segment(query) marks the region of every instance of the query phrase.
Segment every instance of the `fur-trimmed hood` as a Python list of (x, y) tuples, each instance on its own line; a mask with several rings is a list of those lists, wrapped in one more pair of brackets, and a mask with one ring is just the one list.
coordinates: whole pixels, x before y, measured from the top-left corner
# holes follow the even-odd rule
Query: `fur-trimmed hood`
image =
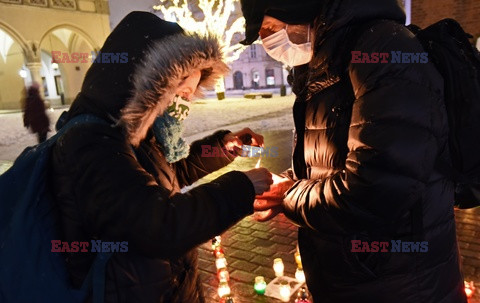
[(163, 112), (173, 99), (176, 91), (183, 79), (187, 77), (195, 70), (206, 70), (195, 93), (198, 98), (203, 96), (203, 90), (213, 88), (216, 80), (227, 73), (229, 69), (226, 64), (222, 61), (223, 57), (218, 40), (210, 36), (204, 37), (194, 34), (187, 34), (179, 33), (154, 43), (146, 53), (144, 60), (136, 67), (134, 74), (134, 86), (132, 97), (121, 111), (120, 123), (126, 128), (130, 142), (134, 145), (138, 145), (154, 122), (155, 118)]
[(69, 111), (66, 121), (77, 115), (86, 113), (95, 115), (123, 128), (130, 143), (136, 146), (144, 139), (148, 131), (152, 126), (155, 118), (163, 112), (174, 98), (176, 89), (185, 77), (195, 70), (204, 70), (196, 94), (201, 97), (203, 89), (212, 88), (218, 78), (227, 73), (229, 69), (223, 61), (223, 55), (218, 40), (210, 36), (203, 36), (185, 33), (176, 23), (167, 22), (150, 13), (144, 12), (132, 12), (123, 19), (112, 32), (101, 49), (99, 53), (126, 53), (129, 59), (122, 63), (94, 62), (87, 72), (80, 92), (74, 101)]

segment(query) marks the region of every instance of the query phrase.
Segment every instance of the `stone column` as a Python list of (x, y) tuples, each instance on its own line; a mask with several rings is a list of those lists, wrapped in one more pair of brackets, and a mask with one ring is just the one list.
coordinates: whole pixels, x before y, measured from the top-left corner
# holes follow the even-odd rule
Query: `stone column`
[(41, 61), (40, 52), (37, 46), (39, 42), (35, 41), (28, 41), (29, 48), (26, 52), (26, 67), (29, 69), (32, 81), (33, 82), (37, 82), (39, 85), (39, 90), (41, 98), (45, 98), (44, 94), (43, 83), (40, 72), (42, 67)]

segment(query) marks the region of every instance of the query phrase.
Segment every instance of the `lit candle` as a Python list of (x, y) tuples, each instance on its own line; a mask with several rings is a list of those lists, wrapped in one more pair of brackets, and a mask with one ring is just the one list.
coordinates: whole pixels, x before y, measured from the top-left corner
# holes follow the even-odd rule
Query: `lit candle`
[(221, 282), (219, 285), (218, 290), (218, 294), (220, 298), (230, 295), (231, 291), (229, 286), (227, 282)]
[(265, 293), (266, 287), (266, 283), (263, 276), (257, 276), (255, 279), (254, 289), (256, 293), (262, 295)]
[(474, 294), (475, 290), (474, 283), (473, 281), (469, 282), (464, 281), (465, 287), (465, 292), (468, 299), (472, 298)]
[(297, 264), (298, 268), (303, 268), (302, 264), (301, 259), (300, 253), (297, 251), (299, 250), (297, 250), (294, 255), (295, 256), (295, 260)]
[(261, 160), (261, 159), (260, 157), (255, 166), (255, 168), (260, 168)]
[(220, 268), (217, 273), (217, 277), (220, 283), (221, 282), (228, 282), (229, 280), (229, 273), (226, 268)]
[(213, 253), (216, 258), (217, 258), (222, 254), (224, 254), (224, 252), (221, 246), (218, 246), (214, 249)]
[(227, 262), (224, 256), (224, 254), (219, 254), (216, 260), (216, 266), (217, 270), (221, 269), (222, 268), (226, 268), (227, 264)]
[(297, 295), (297, 299), (296, 297), (295, 303), (310, 303), (310, 301), (308, 299), (308, 294), (306, 290), (307, 289), (303, 287), (298, 291)]
[(281, 283), (279, 292), (282, 299), (282, 301), (287, 302), (290, 300), (291, 290), (289, 283), (285, 280), (282, 280)]
[(234, 301), (232, 297), (228, 296), (227, 297), (221, 298), (220, 303), (234, 303)]
[(305, 275), (304, 272), (302, 268), (297, 268), (296, 272), (295, 273), (295, 278), (296, 278), (298, 282), (303, 283), (306, 281)]
[(274, 263), (273, 268), (275, 272), (276, 277), (280, 277), (283, 276), (284, 269), (284, 265), (282, 259), (280, 258), (276, 258), (275, 260), (274, 258)]
[(219, 247), (221, 243), (221, 238), (220, 236), (216, 236), (213, 240), (212, 238), (212, 250), (215, 250), (215, 248)]

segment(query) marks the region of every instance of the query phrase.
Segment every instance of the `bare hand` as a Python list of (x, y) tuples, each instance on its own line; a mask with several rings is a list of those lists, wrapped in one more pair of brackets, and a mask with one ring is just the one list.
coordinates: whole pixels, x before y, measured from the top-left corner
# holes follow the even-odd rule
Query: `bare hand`
[(283, 200), (285, 194), (292, 186), (296, 182), (288, 178), (284, 178), (279, 176), (280, 175), (273, 174), (272, 176), (275, 183), (271, 186), (269, 191), (265, 192), (261, 195), (257, 196), (256, 198), (260, 200)]
[(260, 222), (268, 221), (272, 219), (280, 213), (283, 212), (283, 203), (285, 192), (291, 188), (295, 182), (288, 178), (283, 178), (275, 174), (271, 174), (275, 183), (271, 186), (269, 191), (257, 196), (254, 205), (254, 219)]
[(233, 133), (229, 133), (225, 135), (223, 139), (223, 143), (226, 149), (231, 152), (238, 155), (243, 155), (242, 150), (242, 145), (245, 143), (239, 138), (248, 134), (251, 139), (251, 143), (248, 143), (248, 145), (264, 147), (264, 139), (261, 135), (254, 132), (250, 128), (245, 128), (239, 132)]
[[(263, 211), (256, 211), (254, 214), (254, 218), (256, 221), (263, 222), (268, 221), (272, 219), (280, 213), (283, 212), (283, 206), (280, 201), (280, 204), (271, 207)], [(254, 210), (255, 208), (255, 203), (260, 200), (256, 200), (254, 204)], [(267, 200), (262, 200), (265, 201)]]
[(270, 186), (273, 182), (271, 173), (265, 168), (257, 168), (244, 172), (253, 184), (256, 195), (258, 195), (264, 193), (265, 191), (269, 190)]

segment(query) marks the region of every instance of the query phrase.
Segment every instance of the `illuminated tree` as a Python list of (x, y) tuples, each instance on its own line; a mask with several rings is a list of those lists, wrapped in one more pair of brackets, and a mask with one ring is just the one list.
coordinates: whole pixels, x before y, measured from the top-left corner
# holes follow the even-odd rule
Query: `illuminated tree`
[[(233, 0), (172, 0), (170, 1), (161, 1), (159, 5), (153, 7), (154, 10), (160, 12), (165, 20), (169, 21), (176, 22), (187, 31), (203, 34), (209, 33), (215, 35), (219, 40), (222, 46), (226, 63), (230, 63), (238, 59), (241, 53), (246, 47), (238, 43), (241, 37), (244, 32), (245, 20), (239, 12), (239, 0)], [(223, 78), (218, 81), (216, 88), (217, 96), (221, 101), (225, 93), (224, 80)]]

